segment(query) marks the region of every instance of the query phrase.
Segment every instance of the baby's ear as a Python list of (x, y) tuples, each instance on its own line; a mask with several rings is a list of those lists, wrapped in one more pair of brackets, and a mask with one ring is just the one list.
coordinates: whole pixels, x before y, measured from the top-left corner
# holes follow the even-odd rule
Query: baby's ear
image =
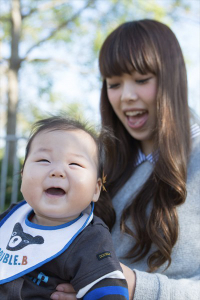
[(20, 171), (21, 177), (21, 185), (20, 190), (22, 194), (22, 188), (21, 190), (22, 186), (22, 182), (23, 172), (23, 167)]
[(97, 202), (99, 198), (101, 190), (102, 185), (102, 181), (101, 178), (98, 178), (97, 181), (94, 195), (93, 196), (92, 202), (93, 200), (93, 202)]

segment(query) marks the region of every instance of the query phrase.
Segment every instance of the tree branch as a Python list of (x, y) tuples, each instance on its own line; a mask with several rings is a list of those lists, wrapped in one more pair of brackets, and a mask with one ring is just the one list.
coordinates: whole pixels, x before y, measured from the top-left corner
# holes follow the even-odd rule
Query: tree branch
[(8, 70), (8, 65), (1, 65), (0, 63), (0, 75), (1, 73), (0, 78), (2, 74), (6, 74)]
[(81, 13), (83, 11), (93, 3), (97, 2), (95, 1), (97, 0), (89, 0), (86, 5), (82, 8), (69, 19), (67, 20), (63, 23), (58, 26), (58, 27), (51, 31), (49, 35), (43, 39), (37, 42), (36, 44), (29, 48), (29, 49), (26, 53), (26, 54), (22, 60), (25, 60), (29, 53), (34, 49), (39, 46), (43, 43), (50, 39), (60, 30), (64, 27), (68, 25), (68, 24), (76, 19)]
[(42, 12), (40, 11), (45, 11), (53, 8), (63, 4), (69, 2), (69, 0), (58, 0), (48, 3), (44, 3), (35, 8), (31, 9), (28, 14), (23, 14), (22, 17), (23, 19), (28, 17), (32, 15), (34, 13), (39, 11)]
[(56, 62), (56, 63), (64, 65), (69, 67), (69, 63), (65, 60), (63, 60), (55, 58), (46, 58), (42, 59), (44, 58), (39, 58), (31, 59), (25, 58), (27, 59), (23, 60), (31, 63), (39, 63), (41, 62), (45, 63), (51, 61)]
[(2, 16), (0, 18), (0, 22), (10, 22), (11, 20), (11, 18), (10, 17)]

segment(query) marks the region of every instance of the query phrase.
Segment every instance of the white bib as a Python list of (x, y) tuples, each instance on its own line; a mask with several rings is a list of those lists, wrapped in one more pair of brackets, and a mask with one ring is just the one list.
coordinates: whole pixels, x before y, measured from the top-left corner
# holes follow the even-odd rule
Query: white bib
[(93, 207), (89, 206), (77, 219), (65, 224), (51, 227), (49, 226), (43, 226), (32, 223), (28, 220), (28, 215), (32, 213), (32, 208), (24, 201), (14, 207), (4, 218), (0, 223), (0, 284), (6, 283), (24, 275), (30, 272), (53, 259), (65, 251), (77, 236), (93, 219)]

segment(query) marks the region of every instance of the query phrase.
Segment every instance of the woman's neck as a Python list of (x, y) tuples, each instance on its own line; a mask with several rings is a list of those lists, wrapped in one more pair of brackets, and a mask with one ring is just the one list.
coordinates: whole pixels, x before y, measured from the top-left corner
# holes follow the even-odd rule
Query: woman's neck
[(141, 141), (141, 149), (143, 153), (147, 156), (149, 154), (153, 152), (153, 144), (154, 146), (153, 140), (144, 140), (146, 141)]

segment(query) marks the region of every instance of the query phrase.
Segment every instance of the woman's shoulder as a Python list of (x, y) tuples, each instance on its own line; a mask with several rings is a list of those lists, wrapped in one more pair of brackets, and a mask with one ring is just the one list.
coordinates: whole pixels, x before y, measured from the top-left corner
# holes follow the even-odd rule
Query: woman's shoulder
[(199, 186), (200, 170), (200, 131), (199, 129), (199, 133), (192, 137), (191, 144), (191, 150), (189, 159), (188, 163), (187, 174), (188, 181), (187, 179), (187, 182), (193, 181), (191, 182), (196, 182), (199, 187), (200, 185)]
[[(200, 125), (197, 123), (196, 123), (191, 126), (191, 151), (190, 155), (191, 159), (194, 155), (198, 155), (200, 152)], [(200, 156), (199, 159), (200, 161)]]

